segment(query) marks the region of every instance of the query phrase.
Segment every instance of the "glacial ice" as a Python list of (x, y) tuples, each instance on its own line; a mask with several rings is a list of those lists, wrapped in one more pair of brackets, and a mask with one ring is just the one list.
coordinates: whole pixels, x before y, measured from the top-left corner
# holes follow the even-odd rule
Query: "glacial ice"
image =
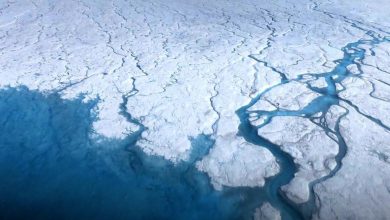
[(340, 122), (340, 130), (348, 147), (348, 152), (343, 161), (342, 169), (332, 178), (315, 186), (315, 191), (318, 196), (317, 202), (320, 209), (317, 215), (314, 216), (315, 219), (332, 219), (336, 218), (345, 219), (386, 219), (390, 214), (388, 207), (390, 200), (388, 194), (390, 187), (390, 180), (389, 159), (390, 147), (389, 143), (390, 137), (390, 132), (367, 118), (362, 116), (352, 107), (346, 106), (349, 112)]
[(254, 216), (254, 220), (280, 220), (281, 218), (280, 213), (268, 203), (266, 203), (261, 206), (261, 207), (256, 209)]
[(278, 109), (289, 110), (294, 111), (302, 109), (305, 106), (319, 96), (319, 94), (307, 88), (307, 85), (303, 83), (292, 81), (294, 82), (279, 85), (275, 87), (267, 93), (262, 96), (258, 102), (248, 110), (266, 111), (270, 111)]
[(255, 145), (246, 142), (242, 138), (238, 139), (234, 138), (234, 136), (230, 137), (225, 136), (224, 138), (217, 139), (217, 140), (213, 148), (210, 152), (202, 161), (198, 162), (197, 167), (198, 169), (207, 173), (210, 177), (215, 188), (220, 189), (224, 186), (248, 186), (250, 187), (263, 186), (267, 177), (273, 176), (278, 173), (279, 169), (275, 159), (269, 151), (263, 148), (259, 148)]
[(289, 184), (283, 187), (290, 199), (297, 203), (303, 203), (309, 199), (309, 183), (329, 173), (331, 168), (326, 165), (333, 160), (338, 151), (338, 147), (337, 143), (327, 136), (325, 132), (319, 127), (306, 118), (285, 116), (287, 117), (274, 117), (271, 122), (258, 130), (258, 134), (281, 146), (284, 151), (289, 153), (293, 157), (295, 162), (299, 165), (299, 169), (294, 178)]
[[(262, 187), (266, 191), (274, 187), (282, 189), (283, 198), (273, 198), (256, 210), (254, 215), (272, 219), (291, 215), (292, 210), (310, 218), (327, 219), (341, 218), (368, 219), (386, 218), (389, 214), (384, 204), (390, 203), (388, 180), (389, 173), (390, 81), (390, 22), (388, 18), (389, 1), (294, 0), (259, 1), (247, 0), (184, 1), (176, 0), (128, 1), (122, 0), (100, 1), (83, 0), (75, 1), (0, 1), (0, 88), (25, 86), (29, 89), (47, 94), (58, 93), (63, 99), (74, 100), (82, 98), (84, 103), (98, 100), (91, 113), (97, 116), (88, 138), (95, 140), (123, 140), (136, 134), (136, 144), (145, 154), (162, 157), (177, 166), (191, 160), (192, 140), (200, 135), (210, 137), (214, 144), (205, 156), (196, 161), (195, 167), (206, 174), (215, 188), (222, 191), (226, 187)], [(272, 178), (290, 178), (289, 184), (275, 186)], [(254, 126), (247, 130), (258, 130), (252, 134), (240, 134), (240, 126)], [(284, 170), (282, 163), (288, 164), (289, 157), (296, 167)], [(252, 141), (247, 138), (252, 136), (270, 141)], [(279, 148), (287, 155), (275, 153), (271, 147)], [(312, 208), (307, 214), (304, 205)], [(240, 115), (238, 109), (245, 109), (244, 114)]]

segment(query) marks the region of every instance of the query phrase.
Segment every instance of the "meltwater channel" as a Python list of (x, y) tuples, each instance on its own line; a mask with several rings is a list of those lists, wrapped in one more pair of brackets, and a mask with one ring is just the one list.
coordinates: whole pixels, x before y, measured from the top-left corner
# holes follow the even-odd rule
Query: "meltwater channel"
[[(373, 52), (367, 51), (362, 46), (364, 45), (373, 48), (377, 45), (384, 42), (389, 42), (390, 38), (382, 36), (372, 31), (366, 30), (367, 39), (361, 39), (355, 42), (349, 43), (341, 49), (344, 55), (342, 59), (334, 61), (336, 65), (334, 69), (328, 72), (322, 73), (305, 73), (300, 75), (295, 79), (281, 78), (281, 83), (269, 88), (252, 99), (250, 103), (236, 111), (241, 121), (239, 134), (243, 136), (247, 141), (268, 149), (278, 161), (281, 171), (273, 177), (267, 179), (265, 186), (263, 188), (266, 199), (270, 204), (279, 210), (283, 219), (310, 219), (317, 210), (313, 187), (316, 184), (334, 176), (341, 167), (343, 159), (347, 151), (347, 147), (341, 134), (339, 126), (340, 121), (348, 112), (340, 116), (336, 122), (335, 131), (331, 130), (326, 123), (324, 117), (332, 105), (339, 105), (342, 101), (354, 108), (358, 108), (347, 100), (340, 99), (338, 93), (344, 90), (336, 90), (336, 84), (341, 82), (348, 77), (360, 77), (364, 74), (361, 70), (360, 66), (366, 52)], [(295, 204), (286, 197), (280, 189), (284, 185), (290, 182), (299, 168), (294, 162), (294, 158), (280, 149), (280, 147), (270, 142), (257, 133), (258, 128), (265, 126), (270, 123), (273, 117), (284, 117), (282, 116), (304, 117), (309, 119), (323, 129), (327, 133), (333, 133), (336, 137), (336, 141), (339, 146), (339, 151), (335, 158), (337, 165), (328, 175), (314, 181), (310, 185), (310, 198), (306, 203), (300, 204)], [(264, 95), (276, 87), (292, 81), (298, 81), (306, 84), (306, 86), (314, 92), (318, 93), (321, 95), (298, 111), (292, 111), (280, 109), (273, 111), (265, 111), (247, 110), (251, 107)], [(308, 77), (316, 80), (322, 77), (326, 82), (327, 86), (323, 88), (312, 87), (311, 84), (304, 79)], [(249, 115), (257, 114), (257, 118), (266, 116), (265, 122), (257, 127), (250, 124)], [(362, 115), (385, 129), (390, 130), (381, 121), (368, 115)], [(353, 64), (357, 65), (360, 72), (357, 75), (349, 71), (348, 67)], [(285, 76), (285, 74), (275, 70), (280, 76)], [(257, 62), (261, 62), (268, 67), (266, 62), (259, 60)], [(319, 117), (317, 113), (321, 113)]]
[[(98, 100), (83, 102), (83, 97), (73, 100), (64, 100), (57, 93), (45, 94), (21, 86), (16, 88), (2, 88), (0, 92), (0, 219), (173, 219), (252, 219), (254, 209), (258, 207), (264, 202), (268, 202), (280, 211), (283, 219), (296, 219), (309, 218), (315, 210), (313, 194), (310, 201), (302, 207), (292, 203), (280, 192), (280, 187), (286, 184), (293, 178), (297, 169), (292, 157), (257, 134), (257, 128), (252, 126), (248, 119), (248, 108), (257, 102), (263, 93), (254, 98), (252, 102), (238, 110), (237, 114), (241, 121), (239, 132), (247, 141), (269, 149), (277, 159), (282, 171), (276, 176), (268, 178), (263, 188), (251, 188), (247, 187), (225, 188), (221, 191), (214, 190), (210, 183), (208, 176), (195, 168), (194, 163), (208, 153), (214, 142), (212, 137), (201, 134), (191, 139), (193, 147), (190, 160), (176, 165), (159, 157), (144, 154), (136, 145), (136, 141), (140, 138), (141, 130), (123, 140), (113, 140), (101, 138), (91, 138), (92, 124), (96, 118), (93, 110)], [(362, 40), (349, 44), (342, 49), (344, 53), (343, 59), (336, 61), (337, 67), (329, 73), (309, 74), (313, 77), (324, 77), (328, 85), (325, 89), (308, 87), (323, 95), (299, 111), (256, 112), (260, 115), (266, 115), (270, 118), (285, 115), (312, 118), (318, 112), (326, 113), (331, 105), (337, 105), (339, 101), (335, 88), (335, 84), (350, 76), (347, 66), (358, 62), (364, 58), (365, 51), (358, 46), (363, 44), (372, 46), (390, 39), (377, 37), (372, 33), (368, 33), (372, 40)], [(319, 181), (325, 180), (335, 174), (342, 164), (342, 159), (347, 149), (337, 130), (340, 149), (335, 170)], [(284, 79), (280, 84), (287, 83), (292, 79)], [(127, 115), (129, 120), (136, 120)], [(295, 80), (301, 80), (302, 75)]]

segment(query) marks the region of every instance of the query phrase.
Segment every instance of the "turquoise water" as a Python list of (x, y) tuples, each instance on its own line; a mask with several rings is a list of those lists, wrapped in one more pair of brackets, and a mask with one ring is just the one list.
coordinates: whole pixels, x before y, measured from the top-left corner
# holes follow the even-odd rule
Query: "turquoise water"
[(222, 191), (214, 191), (207, 176), (194, 168), (194, 163), (207, 153), (214, 142), (209, 136), (201, 135), (192, 138), (193, 150), (190, 161), (175, 166), (162, 158), (145, 155), (134, 143), (139, 137), (139, 132), (122, 141), (104, 140), (95, 141), (90, 139), (91, 125), (95, 117), (91, 112), (97, 101), (82, 103), (81, 98), (74, 100), (63, 100), (56, 94), (44, 94), (21, 87), (0, 90), (0, 219), (243, 219), (251, 217), (253, 209), (261, 203), (263, 197), (257, 188), (240, 188), (234, 189), (226, 188)]
[[(344, 55), (342, 59), (335, 61), (336, 66), (331, 72), (302, 74), (297, 79), (287, 79), (286, 74), (278, 72), (282, 78), (280, 86), (293, 80), (301, 81), (306, 74), (317, 79), (323, 77), (328, 85), (324, 88), (308, 87), (322, 95), (297, 112), (279, 109), (271, 112), (247, 110), (272, 88), (259, 95), (236, 112), (241, 122), (238, 135), (243, 136), (247, 141), (270, 150), (277, 160), (281, 169), (280, 173), (273, 177), (267, 179), (264, 188), (251, 188), (245, 187), (225, 188), (221, 191), (214, 191), (207, 175), (197, 170), (194, 164), (209, 152), (214, 143), (213, 137), (202, 134), (189, 138), (192, 144), (192, 150), (189, 161), (175, 165), (159, 157), (145, 154), (135, 145), (146, 128), (126, 111), (126, 97), (124, 97), (120, 112), (130, 121), (141, 128), (123, 140), (91, 139), (92, 124), (96, 117), (92, 112), (99, 99), (85, 103), (82, 96), (74, 100), (64, 100), (56, 93), (44, 94), (22, 87), (1, 89), (0, 95), (0, 219), (187, 219), (251, 219), (254, 209), (267, 201), (280, 211), (283, 219), (308, 219), (316, 210), (313, 188), (315, 184), (333, 176), (342, 167), (342, 160), (347, 151), (347, 147), (339, 131), (339, 120), (334, 131), (328, 128), (324, 116), (332, 105), (338, 105), (340, 101), (349, 102), (339, 98), (335, 83), (340, 83), (347, 77), (360, 77), (349, 72), (347, 66), (354, 64), (360, 66), (366, 51), (360, 47), (366, 45), (372, 47), (389, 39), (370, 32), (366, 32), (370, 39), (351, 43), (342, 48)], [(340, 153), (336, 156), (337, 166), (328, 175), (312, 183), (310, 200), (306, 204), (298, 205), (288, 200), (279, 189), (290, 181), (298, 169), (292, 157), (280, 149), (280, 147), (268, 141), (257, 134), (257, 127), (252, 126), (249, 121), (249, 113), (269, 116), (268, 124), (275, 116), (289, 116), (306, 117), (328, 132), (332, 132), (337, 138)], [(364, 116), (386, 128), (380, 121), (370, 116)], [(322, 117), (314, 116), (319, 112), (323, 112)]]

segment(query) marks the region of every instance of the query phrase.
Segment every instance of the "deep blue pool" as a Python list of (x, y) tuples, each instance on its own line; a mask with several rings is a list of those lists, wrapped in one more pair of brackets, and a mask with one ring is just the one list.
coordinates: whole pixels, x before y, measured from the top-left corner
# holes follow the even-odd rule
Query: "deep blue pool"
[(175, 166), (159, 157), (145, 155), (134, 143), (135, 136), (122, 141), (104, 140), (94, 141), (90, 138), (92, 123), (95, 118), (91, 110), (96, 104), (96, 100), (84, 104), (81, 99), (71, 100), (62, 100), (58, 94), (44, 94), (21, 87), (0, 90), (0, 219), (202, 219), (241, 219), (251, 217), (254, 208), (262, 202), (261, 190), (254, 188), (225, 189), (217, 192), (211, 187), (208, 177), (194, 168), (194, 162), (207, 152), (214, 142), (209, 136), (201, 135), (192, 139), (193, 146), (192, 161)]

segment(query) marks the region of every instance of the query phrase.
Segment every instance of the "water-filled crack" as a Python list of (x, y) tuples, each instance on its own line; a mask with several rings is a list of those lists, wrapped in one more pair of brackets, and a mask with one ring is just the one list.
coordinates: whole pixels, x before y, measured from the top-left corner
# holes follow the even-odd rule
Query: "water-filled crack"
[[(344, 54), (342, 59), (334, 61), (336, 65), (332, 71), (323, 73), (316, 73), (300, 74), (294, 79), (287, 79), (283, 73), (270, 66), (267, 62), (258, 59), (252, 55), (249, 57), (270, 68), (282, 77), (281, 83), (275, 86), (271, 87), (255, 97), (249, 104), (239, 109), (237, 113), (241, 121), (239, 132), (246, 140), (252, 143), (269, 149), (277, 159), (280, 167), (280, 173), (274, 177), (267, 179), (266, 183), (264, 187), (270, 196), (268, 199), (272, 206), (279, 209), (284, 219), (291, 219), (300, 218), (309, 219), (319, 209), (316, 205), (316, 199), (320, 203), (314, 192), (315, 185), (332, 177), (342, 168), (342, 160), (346, 154), (347, 150), (347, 146), (340, 132), (340, 121), (348, 114), (348, 110), (340, 105), (340, 102), (346, 103), (356, 109), (360, 114), (388, 130), (390, 129), (378, 119), (362, 113), (357, 106), (353, 105), (350, 101), (341, 98), (337, 95), (346, 89), (338, 90), (336, 84), (342, 85), (343, 80), (349, 77), (360, 77), (365, 74), (361, 69), (367, 51), (361, 47), (362, 45), (369, 46), (370, 49), (383, 42), (389, 41), (389, 39), (380, 35), (375, 32), (361, 28), (358, 24), (350, 23), (353, 26), (365, 31), (367, 36), (371, 39), (362, 39), (355, 42), (349, 43), (341, 49)], [(257, 129), (266, 125), (271, 122), (272, 118), (277, 116), (288, 116), (308, 118), (319, 127), (333, 140), (339, 145), (339, 151), (335, 157), (336, 165), (328, 174), (311, 182), (309, 186), (310, 190), (309, 200), (302, 204), (295, 204), (280, 192), (280, 188), (291, 181), (298, 169), (292, 157), (288, 154), (282, 151), (280, 147), (266, 140), (257, 133)], [(286, 110), (278, 108), (272, 111), (248, 110), (250, 108), (265, 95), (277, 87), (294, 81), (304, 83), (312, 91), (321, 95), (297, 111)], [(339, 106), (345, 110), (344, 114), (339, 115), (333, 129), (330, 128), (325, 118), (331, 106)], [(322, 88), (315, 87), (309, 83), (314, 80), (304, 81), (308, 76), (316, 80), (323, 78), (326, 83), (326, 87)], [(253, 119), (253, 114), (257, 114), (257, 118), (264, 117), (266, 118), (262, 124), (256, 127), (250, 124), (249, 113)], [(356, 65), (360, 74), (354, 74), (347, 68), (351, 65)], [(370, 56), (376, 56), (371, 51)]]

